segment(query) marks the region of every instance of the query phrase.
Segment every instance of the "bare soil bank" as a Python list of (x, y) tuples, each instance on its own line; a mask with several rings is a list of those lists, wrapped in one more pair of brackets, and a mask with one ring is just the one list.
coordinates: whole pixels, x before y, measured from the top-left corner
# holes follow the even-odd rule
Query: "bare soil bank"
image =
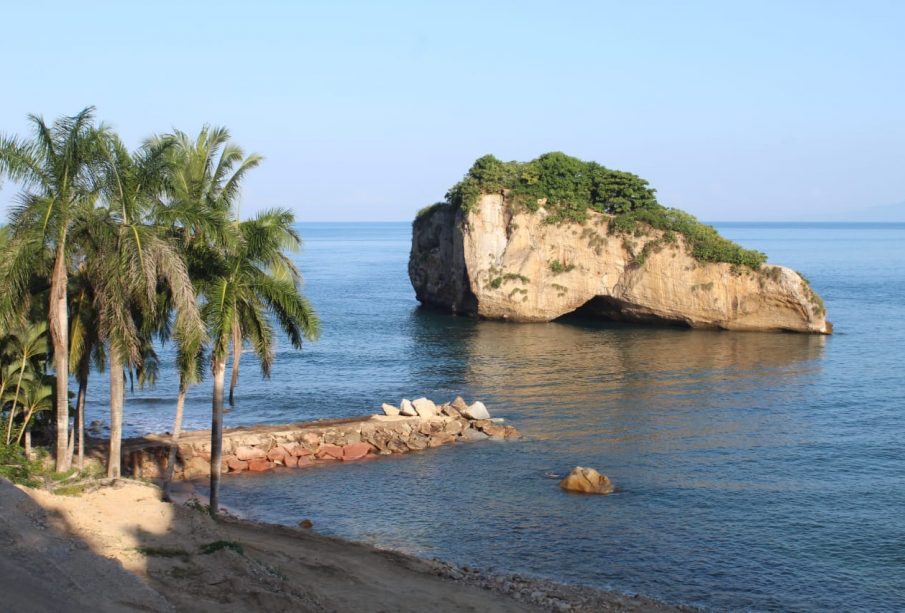
[(44, 491), (18, 488), (0, 479), (0, 540), (5, 555), (0, 556), (0, 583), (5, 605), (16, 611), (78, 610), (211, 611), (234, 610), (355, 611), (674, 611), (682, 609), (648, 599), (516, 577), (491, 577), (449, 565), (319, 535), (312, 531), (231, 519), (216, 522), (204, 513), (183, 505), (162, 503), (158, 487), (122, 481), (76, 497), (57, 496)]

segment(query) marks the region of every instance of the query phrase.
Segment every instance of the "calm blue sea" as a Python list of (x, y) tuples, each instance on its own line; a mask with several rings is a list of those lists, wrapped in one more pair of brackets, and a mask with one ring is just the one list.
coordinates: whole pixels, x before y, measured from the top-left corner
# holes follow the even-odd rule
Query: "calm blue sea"
[[(323, 319), (323, 338), (297, 353), (281, 347), (270, 381), (262, 381), (251, 358), (244, 361), (237, 406), (227, 416), (227, 426), (359, 415), (404, 397), (480, 399), (526, 434), (522, 441), (463, 445), (366, 463), (223, 480), (223, 503), (258, 519), (291, 524), (310, 517), (319, 531), (479, 567), (549, 577), (723, 610), (904, 610), (905, 601), (905, 224), (715, 224), (725, 235), (805, 273), (824, 298), (837, 333), (831, 337), (677, 330), (575, 320), (526, 325), (477, 321), (420, 310), (406, 275), (411, 229), (406, 223), (300, 225), (306, 246), (296, 258), (307, 279), (305, 289)], [(134, 433), (169, 430), (176, 388), (166, 349), (160, 384), (127, 397), (126, 426)], [(576, 465), (593, 466), (610, 475), (620, 490), (609, 497), (565, 495), (546, 473), (563, 473)], [(191, 391), (186, 414), (189, 429), (209, 426), (209, 383)], [(89, 418), (105, 420), (105, 382), (96, 377)]]

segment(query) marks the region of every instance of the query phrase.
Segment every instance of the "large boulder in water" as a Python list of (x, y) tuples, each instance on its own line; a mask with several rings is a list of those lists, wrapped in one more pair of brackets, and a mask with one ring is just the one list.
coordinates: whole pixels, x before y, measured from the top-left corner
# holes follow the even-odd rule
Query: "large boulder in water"
[(603, 475), (593, 468), (579, 467), (574, 468), (560, 483), (560, 487), (567, 491), (592, 494), (608, 494), (614, 492), (614, 486), (607, 476)]
[[(693, 228), (710, 238), (704, 248), (680, 232), (658, 229), (643, 221), (630, 220), (632, 228), (626, 228), (626, 218), (590, 209), (577, 220), (557, 217), (562, 212), (543, 198), (528, 204), (499, 192), (479, 195), (473, 205), (463, 208), (448, 204), (436, 205), (420, 213), (414, 224), (408, 272), (418, 300), (428, 306), (489, 319), (530, 322), (550, 321), (578, 310), (604, 319), (722, 329), (831, 333), (822, 301), (803, 277), (790, 268), (756, 262), (754, 267), (719, 261), (712, 251), (732, 244), (701, 223)], [(664, 209), (663, 216), (683, 214)]]

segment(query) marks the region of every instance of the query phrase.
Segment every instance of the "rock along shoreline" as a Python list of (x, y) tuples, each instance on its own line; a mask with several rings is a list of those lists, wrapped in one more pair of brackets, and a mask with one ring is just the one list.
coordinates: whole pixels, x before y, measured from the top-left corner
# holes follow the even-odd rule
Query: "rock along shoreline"
[[(353, 418), (315, 421), (292, 424), (232, 428), (224, 431), (221, 472), (225, 474), (248, 472), (266, 472), (281, 467), (299, 469), (322, 463), (359, 461), (384, 455), (403, 454), (457, 443), (494, 439), (513, 439), (521, 436), (516, 428), (492, 417), (482, 402), (467, 404), (460, 396), (450, 402), (439, 404), (423, 397), (413, 401), (403, 400), (399, 408), (384, 403), (382, 414)], [(134, 478), (157, 479), (165, 476), (171, 437), (164, 434), (128, 439), (123, 444), (123, 464)], [(202, 430), (184, 433), (179, 439), (174, 476), (177, 480), (188, 480), (206, 477), (210, 474), (210, 431)]]

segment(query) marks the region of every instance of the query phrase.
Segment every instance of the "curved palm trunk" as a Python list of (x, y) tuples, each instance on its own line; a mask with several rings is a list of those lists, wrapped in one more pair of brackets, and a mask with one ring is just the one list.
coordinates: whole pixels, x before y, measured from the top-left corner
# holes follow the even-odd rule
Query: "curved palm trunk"
[(34, 413), (35, 407), (31, 406), (28, 410), (25, 417), (22, 428), (19, 433), (16, 440), (17, 445), (21, 444), (24, 435), (28, 434), (27, 439), (29, 447), (26, 450), (27, 457), (30, 449), (30, 422), (32, 417)]
[(241, 331), (237, 323), (233, 325), (233, 360), (231, 374), (231, 379), (229, 391), (229, 402), (230, 406), (234, 406), (234, 389), (237, 387), (240, 367), (240, 362), (242, 347)]
[(10, 409), (9, 420), (6, 435), (6, 444), (9, 445), (11, 441), (13, 422), (16, 410), (21, 387), (21, 383), (24, 372), (26, 358), (23, 354), (22, 362), (20, 366), (14, 399)]
[(56, 394), (55, 409), (56, 415), (55, 468), (56, 472), (64, 472), (69, 469), (68, 442), (69, 410), (68, 387), (69, 366), (68, 361), (68, 318), (67, 291), (68, 273), (65, 260), (65, 234), (57, 245), (50, 286), (49, 319), (50, 334), (54, 353), (54, 370), (56, 374)]
[(167, 463), (162, 496), (164, 501), (170, 501), (170, 490), (174, 474), (178, 445), (181, 433), (184, 411), (184, 405), (187, 388), (184, 378), (180, 376), (180, 385), (177, 400), (175, 417)]
[[(0, 380), (0, 399), (4, 398), (3, 397), (3, 394), (5, 390), (6, 384), (6, 380), (4, 379), (5, 380)], [(3, 401), (1, 400), (0, 400), (1, 403)]]
[(87, 367), (83, 369), (80, 364), (80, 369), (78, 375), (78, 387), (76, 409), (76, 422), (74, 426), (77, 432), (76, 438), (77, 452), (77, 466), (80, 472), (84, 467), (84, 412), (88, 380), (88, 376)]
[(109, 451), (107, 474), (107, 478), (119, 478), (121, 474), (121, 447), (124, 389), (124, 378), (122, 361), (117, 351), (111, 349), (109, 358), (110, 364), (110, 428)]
[(225, 363), (223, 359), (212, 358), (213, 384), (211, 442), (210, 481), (210, 514), (216, 518), (219, 510), (219, 489), (221, 472), (223, 419), (223, 397), (225, 377)]

